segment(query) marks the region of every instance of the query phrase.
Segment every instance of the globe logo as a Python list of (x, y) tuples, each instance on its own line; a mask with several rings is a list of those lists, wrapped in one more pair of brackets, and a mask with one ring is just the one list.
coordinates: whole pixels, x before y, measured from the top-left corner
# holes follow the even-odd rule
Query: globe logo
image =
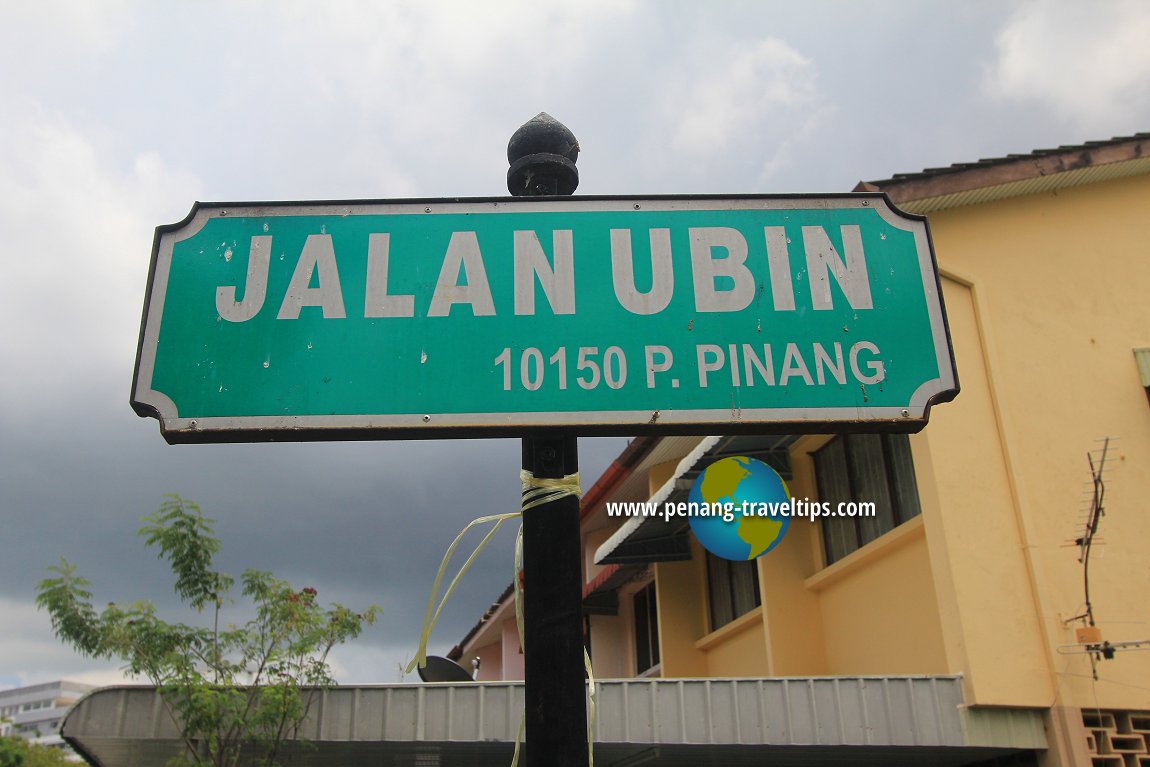
[(752, 560), (773, 549), (783, 539), (791, 519), (776, 506), (772, 508), (768, 504), (789, 503), (790, 495), (787, 485), (771, 467), (757, 459), (741, 456), (734, 456), (721, 459), (709, 465), (695, 481), (687, 497), (692, 509), (708, 513), (690, 513), (689, 526), (703, 547), (717, 556), (731, 560)]

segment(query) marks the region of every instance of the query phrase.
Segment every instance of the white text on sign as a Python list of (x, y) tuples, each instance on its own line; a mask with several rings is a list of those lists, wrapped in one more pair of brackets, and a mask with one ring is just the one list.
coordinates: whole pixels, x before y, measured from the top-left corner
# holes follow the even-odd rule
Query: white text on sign
[[(697, 313), (735, 313), (750, 307), (760, 284), (770, 282), (772, 308), (783, 313), (797, 310), (791, 266), (790, 241), (783, 226), (767, 226), (762, 229), (768, 274), (756, 276), (747, 264), (750, 245), (739, 230), (726, 227), (694, 227), (689, 229), (690, 281)], [(536, 315), (536, 283), (542, 290), (552, 315), (567, 315), (576, 313), (575, 246), (572, 230), (553, 230), (550, 259), (536, 231), (514, 231), (512, 240), (513, 268), (513, 315)], [(832, 279), (838, 286), (852, 310), (866, 310), (874, 308), (860, 229), (855, 225), (839, 226), (843, 253), (838, 252), (823, 226), (802, 226), (802, 242), (812, 310), (823, 311), (833, 309)], [(420, 299), (426, 317), (449, 317), (456, 306), (466, 306), (474, 316), (492, 316), (497, 313), (476, 231), (452, 232), (431, 294)], [(640, 291), (636, 285), (631, 229), (612, 229), (609, 234), (612, 282), (616, 299), (625, 310), (636, 315), (655, 315), (668, 307), (676, 290), (670, 229), (646, 229), (650, 245), (650, 290)], [(306, 239), (276, 314), (277, 320), (297, 320), (305, 307), (318, 307), (325, 319), (346, 318), (347, 311), (333, 239), (329, 234), (310, 234)], [(222, 320), (243, 323), (256, 317), (266, 305), (273, 235), (252, 235), (244, 285), (217, 286), (215, 306)], [(370, 233), (367, 248), (363, 318), (415, 317), (417, 295), (390, 293), (388, 276), (393, 264), (390, 232)]]
[[(842, 343), (812, 343), (806, 353), (795, 343), (785, 344), (781, 355), (777, 355), (769, 342), (757, 347), (751, 344), (696, 344), (693, 370), (700, 388), (707, 388), (715, 374), (732, 387), (807, 385), (825, 385), (831, 381), (845, 386), (849, 376), (857, 383), (867, 385), (879, 384), (885, 377), (885, 367), (878, 347), (870, 341), (859, 341), (845, 348)], [(515, 350), (504, 347), (492, 362), (501, 373), (503, 391), (511, 391), (517, 385), (528, 391), (537, 391), (548, 385), (563, 391), (573, 384), (584, 390), (594, 390), (601, 385), (614, 390), (622, 388), (628, 381), (628, 357), (620, 346), (608, 346), (601, 352), (598, 346), (582, 346), (570, 352), (562, 345), (548, 356), (536, 346)], [(665, 379), (672, 388), (680, 388), (680, 379), (673, 376), (674, 355), (668, 346), (648, 345), (643, 348), (646, 388), (653, 389)], [(573, 359), (573, 370), (568, 368)]]

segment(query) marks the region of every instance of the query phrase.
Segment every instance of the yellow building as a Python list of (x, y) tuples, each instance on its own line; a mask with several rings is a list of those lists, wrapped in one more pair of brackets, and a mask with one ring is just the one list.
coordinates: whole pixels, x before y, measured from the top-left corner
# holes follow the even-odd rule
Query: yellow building
[[(926, 763), (977, 764), (1008, 755), (1020, 764), (1146, 766), (1150, 761), (1150, 652), (1150, 612), (1150, 470), (1150, 350), (1150, 280), (1150, 252), (1145, 224), (1150, 206), (1150, 134), (942, 168), (858, 185), (856, 191), (884, 191), (899, 208), (929, 215), (961, 388), (957, 400), (934, 408), (926, 429), (913, 435), (801, 435), (638, 438), (584, 497), (585, 607), (596, 676), (605, 678), (845, 680), (826, 700), (840, 711), (839, 735), (824, 737), (825, 719), (813, 712), (808, 754), (826, 745), (846, 763), (862, 763), (899, 742), (850, 738), (844, 695), (922, 677), (957, 686), (964, 742), (919, 755)], [(606, 506), (616, 502), (682, 499), (699, 471), (723, 455), (756, 455), (781, 473), (795, 498), (876, 501), (876, 518), (794, 520), (777, 548), (751, 562), (729, 562), (704, 552), (682, 521), (609, 517)], [(505, 593), (452, 654), (481, 658), (481, 679), (521, 679), (522, 667), (509, 597)], [(1103, 447), (1102, 504), (1104, 511), (1090, 547), (1086, 544)], [(857, 742), (864, 748), (858, 762), (841, 749)]]

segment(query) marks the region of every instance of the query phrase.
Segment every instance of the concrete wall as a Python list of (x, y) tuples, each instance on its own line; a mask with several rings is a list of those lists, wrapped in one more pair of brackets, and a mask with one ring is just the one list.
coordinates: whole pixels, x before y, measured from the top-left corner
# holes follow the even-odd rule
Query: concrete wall
[(761, 607), (744, 615), (698, 641), (696, 645), (705, 657), (707, 676), (716, 677), (763, 677), (772, 675), (765, 651), (765, 629)]
[(686, 561), (657, 563), (655, 567), (662, 677), (703, 677), (708, 675), (706, 654), (695, 646), (696, 641), (708, 634), (707, 617), (705, 561), (700, 545), (692, 538), (693, 559)]
[(502, 621), (502, 680), (522, 680), (524, 676), (524, 657), (520, 648), (517, 624), (512, 610), (511, 617)]
[(1150, 639), (1150, 559), (1145, 551), (1150, 529), (1145, 499), (1150, 496), (1150, 410), (1134, 364), (1132, 348), (1150, 346), (1150, 253), (1143, 226), (1150, 203), (1150, 177), (1134, 177), (931, 214), (930, 219), (941, 269), (951, 275), (944, 289), (963, 392), (955, 402), (936, 409), (925, 432), (941, 513), (926, 529), (937, 578), (950, 593), (939, 599), (951, 644), (950, 654), (962, 657), (976, 702), (1050, 705), (1055, 695), (1074, 706), (1150, 708), (1150, 690), (1137, 680), (1150, 679), (1150, 653), (1127, 652), (1101, 664), (1096, 684), (1085, 656), (1060, 654), (1058, 647), (1074, 642), (1072, 618), (1084, 609), (1083, 572), (1071, 541), (1083, 531), (1083, 490), (1090, 475), (1086, 455), (1106, 435), (1116, 436), (1107, 488), (1107, 509), (1090, 572), (1095, 616), (1106, 640)]
[(868, 551), (861, 550), (826, 569), (817, 580), (808, 581), (808, 588), (818, 593), (826, 660), (825, 673), (832, 675), (857, 674), (895, 675), (902, 674), (942, 674), (948, 671), (922, 520), (914, 519), (874, 542)]
[(476, 681), (501, 681), (505, 679), (503, 672), (503, 647), (501, 641), (496, 641), (475, 649), (471, 653), (460, 658), (458, 663), (466, 669), (470, 670), (471, 662), (475, 656), (480, 657), (480, 668), (476, 677)]
[(622, 602), (618, 616), (594, 615), (590, 616), (591, 632), (591, 652), (594, 672), (597, 678), (626, 678), (634, 675), (633, 657), (630, 608), (625, 611)]

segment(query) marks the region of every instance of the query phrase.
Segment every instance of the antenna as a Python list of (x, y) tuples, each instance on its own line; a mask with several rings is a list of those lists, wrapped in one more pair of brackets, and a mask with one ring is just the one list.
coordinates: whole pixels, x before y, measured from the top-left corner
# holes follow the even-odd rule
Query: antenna
[(1063, 621), (1064, 626), (1080, 620), (1084, 625), (1076, 629), (1077, 644), (1058, 646), (1059, 654), (1074, 654), (1085, 653), (1090, 657), (1094, 679), (1098, 680), (1097, 663), (1101, 660), (1112, 660), (1118, 650), (1150, 650), (1150, 640), (1143, 640), (1112, 642), (1103, 639), (1101, 630), (1096, 625), (1090, 593), (1090, 581), (1089, 577), (1090, 557), (1094, 543), (1103, 543), (1098, 535), (1099, 526), (1105, 513), (1105, 476), (1111, 441), (1116, 438), (1107, 436), (1099, 441), (1103, 446), (1087, 453), (1091, 476), (1085, 495), (1087, 503), (1083, 532), (1071, 544), (1079, 548), (1078, 562), (1083, 565), (1084, 612)]
[(1092, 490), (1085, 531), (1075, 542), (1080, 548), (1079, 562), (1083, 565), (1083, 581), (1085, 605), (1085, 611), (1082, 616), (1090, 628), (1095, 625), (1089, 586), (1089, 567), (1091, 550), (1104, 512), (1105, 483), (1103, 475), (1111, 437), (1104, 437), (1101, 450), (1087, 452), (1087, 456), (1091, 471)]

